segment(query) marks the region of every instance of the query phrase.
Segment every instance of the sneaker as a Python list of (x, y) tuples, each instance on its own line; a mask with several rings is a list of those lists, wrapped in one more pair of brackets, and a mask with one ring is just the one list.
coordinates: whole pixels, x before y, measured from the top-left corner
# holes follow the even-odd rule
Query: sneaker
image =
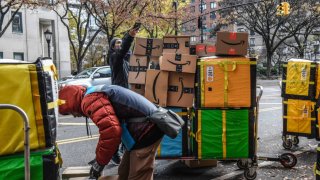
[(116, 152), (112, 157), (111, 162), (115, 165), (119, 165), (121, 161), (121, 158), (119, 152)]

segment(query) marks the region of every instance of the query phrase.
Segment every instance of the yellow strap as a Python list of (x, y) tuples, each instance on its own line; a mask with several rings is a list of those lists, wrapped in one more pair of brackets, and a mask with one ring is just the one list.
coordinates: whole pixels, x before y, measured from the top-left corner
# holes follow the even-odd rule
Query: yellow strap
[(223, 63), (226, 64), (245, 64), (254, 65), (258, 63), (255, 61), (231, 61), (233, 60), (227, 61), (220, 61), (218, 58), (217, 60), (209, 61), (201, 61), (196, 64), (199, 65), (215, 65)]
[(205, 89), (204, 74), (204, 66), (200, 66), (200, 76), (201, 88), (201, 92), (200, 90), (201, 98), (200, 96), (201, 100), (201, 106), (203, 107), (205, 104), (204, 97), (205, 93)]
[(198, 130), (196, 134), (196, 138), (195, 136), (196, 141), (198, 144), (198, 158), (201, 159), (202, 159), (202, 144), (201, 139), (202, 141), (201, 133), (202, 125), (201, 127), (202, 115), (202, 111), (200, 110), (198, 110)]
[(46, 144), (45, 143), (45, 136), (43, 119), (42, 112), (40, 96), (38, 80), (37, 73), (35, 66), (29, 66), (30, 75), (32, 91), (33, 99), (33, 104), (35, 111), (35, 118), (37, 131), (39, 146), (42, 148), (44, 148)]
[[(227, 107), (228, 105), (228, 71), (224, 71), (224, 107)], [(225, 68), (227, 67), (226, 65)]]
[(188, 114), (188, 112), (179, 112), (175, 113), (178, 114), (180, 116), (187, 116)]
[(196, 137), (196, 133), (195, 135), (194, 133), (190, 131), (189, 134), (189, 136), (195, 138)]
[(59, 148), (58, 147), (56, 142), (56, 151), (57, 155), (55, 159), (55, 164), (59, 163), (59, 166), (61, 169), (63, 162)]
[(53, 64), (49, 66), (44, 66), (43, 69), (45, 71), (52, 71), (54, 75), (54, 79), (57, 80), (58, 79), (58, 75), (57, 70), (54, 64)]
[(48, 109), (52, 109), (60, 105), (65, 104), (66, 101), (64, 100), (59, 99), (57, 100), (56, 101), (47, 103)]
[[(288, 80), (290, 81), (286, 80), (284, 80), (282, 81), (286, 83), (287, 82), (300, 82), (304, 83), (306, 81), (298, 80)], [(313, 82), (309, 81), (309, 84), (313, 85), (314, 84), (316, 83), (312, 81)]]
[[(316, 65), (312, 64), (311, 63), (310, 67), (316, 67)], [(283, 67), (287, 67), (288, 65), (287, 64), (283, 64)]]
[(226, 140), (227, 142), (226, 137), (226, 111), (224, 110), (222, 110), (222, 137), (223, 153), (223, 158), (226, 158), (227, 151), (226, 148)]
[(299, 117), (295, 117), (283, 116), (283, 118), (288, 119), (288, 118), (296, 120), (309, 120), (314, 121), (317, 119), (315, 118), (309, 118)]
[(161, 154), (161, 144), (160, 144), (157, 149), (157, 155), (160, 156)]

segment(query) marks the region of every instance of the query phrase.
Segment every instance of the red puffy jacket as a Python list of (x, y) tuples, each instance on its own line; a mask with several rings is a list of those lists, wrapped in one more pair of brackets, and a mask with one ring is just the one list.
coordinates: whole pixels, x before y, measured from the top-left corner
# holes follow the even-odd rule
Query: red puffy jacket
[(97, 162), (101, 165), (107, 165), (116, 151), (121, 141), (121, 127), (119, 121), (111, 104), (107, 96), (103, 93), (93, 93), (85, 96), (82, 101), (81, 106), (82, 111), (86, 117), (90, 117), (99, 129), (100, 136), (99, 141), (96, 148), (96, 158)]

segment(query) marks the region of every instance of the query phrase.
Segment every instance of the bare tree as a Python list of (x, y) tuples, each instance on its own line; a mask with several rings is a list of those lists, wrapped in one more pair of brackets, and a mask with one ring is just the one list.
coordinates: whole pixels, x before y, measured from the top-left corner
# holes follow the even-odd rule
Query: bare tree
[[(61, 21), (66, 28), (68, 33), (68, 38), (70, 43), (72, 56), (76, 62), (77, 66), (77, 70), (79, 73), (82, 69), (84, 59), (89, 48), (95, 39), (97, 35), (101, 32), (101, 28), (97, 26), (92, 25), (91, 5), (90, 1), (79, 1), (75, 3), (70, 3), (66, 0), (65, 1), (61, 1), (58, 7), (53, 9), (59, 17)], [(98, 27), (94, 30), (93, 27)]]
[[(240, 24), (244, 25), (246, 28), (255, 32), (261, 36), (264, 42), (267, 54), (266, 61), (267, 59), (267, 76), (270, 77), (270, 72), (272, 64), (272, 59), (273, 55), (278, 47), (286, 40), (292, 37), (300, 30), (304, 27), (310, 22), (308, 18), (301, 17), (301, 12), (306, 10), (300, 8), (305, 3), (315, 3), (308, 0), (289, 0), (291, 7), (291, 13), (287, 16), (282, 16), (280, 17), (276, 15), (276, 7), (278, 4), (273, 0), (264, 0), (257, 3), (251, 4), (239, 7), (234, 9), (234, 15), (228, 19), (234, 19)], [(243, 1), (236, 0), (223, 0), (221, 3), (222, 6), (229, 6), (233, 3), (243, 3)], [(249, 0), (247, 2), (253, 2)], [(299, 19), (299, 21), (296, 20)]]
[[(31, 1), (25, 0), (0, 0), (0, 38), (2, 37), (5, 32), (12, 22), (13, 22), (14, 18), (19, 11), (23, 5), (37, 5)], [(7, 15), (9, 17), (8, 21), (5, 21)]]
[(307, 2), (305, 2), (301, 8), (304, 11), (300, 11), (299, 14), (300, 16), (297, 17), (296, 21), (289, 21), (288, 23), (290, 26), (294, 26), (297, 21), (300, 21), (301, 17), (302, 17), (308, 21), (305, 26), (300, 29), (294, 34), (292, 39), (289, 39), (285, 41), (284, 42), (285, 45), (294, 49), (297, 53), (299, 58), (304, 58), (306, 48), (310, 37), (314, 32), (316, 30), (320, 27), (320, 11), (319, 7), (320, 7), (319, 1), (317, 4), (317, 0), (310, 0)]

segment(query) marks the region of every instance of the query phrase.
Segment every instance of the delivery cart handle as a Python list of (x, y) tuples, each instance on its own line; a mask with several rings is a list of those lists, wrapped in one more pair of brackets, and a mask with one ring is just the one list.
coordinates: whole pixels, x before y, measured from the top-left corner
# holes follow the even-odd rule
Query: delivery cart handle
[(22, 118), (24, 122), (24, 149), (25, 167), (25, 180), (30, 180), (30, 156), (29, 139), (29, 128), (30, 130), (29, 124), (29, 120), (25, 112), (19, 107), (14, 105), (8, 104), (0, 104), (0, 110), (3, 109), (10, 109), (15, 111), (19, 113), (19, 114)]

